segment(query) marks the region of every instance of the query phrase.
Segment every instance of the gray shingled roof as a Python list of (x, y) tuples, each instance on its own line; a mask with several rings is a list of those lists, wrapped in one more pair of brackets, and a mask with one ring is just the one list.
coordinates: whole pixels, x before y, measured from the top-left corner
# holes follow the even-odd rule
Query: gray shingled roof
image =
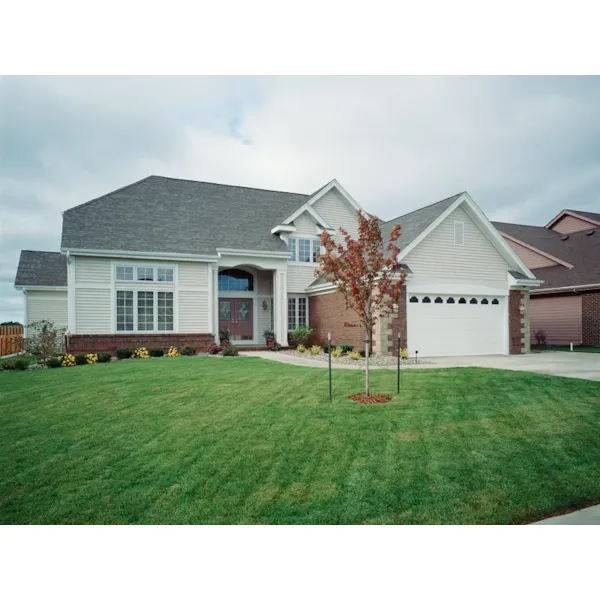
[(279, 224), (308, 200), (308, 195), (233, 186), (154, 176), (150, 177), (68, 210), (63, 215), (62, 248), (197, 254), (215, 254), (217, 247), (269, 251), (287, 251), (287, 246), (278, 235), (270, 233), (271, 228)]
[(459, 198), (464, 192), (458, 194), (422, 208), (398, 217), (386, 222), (381, 225), (382, 236), (385, 244), (387, 240), (392, 229), (396, 224), (400, 224), (401, 228), (401, 234), (398, 243), (403, 250), (413, 241), (435, 220)]
[(572, 265), (573, 269), (561, 265), (536, 269), (531, 269), (535, 276), (545, 281), (539, 289), (593, 284), (600, 283), (600, 228), (592, 229), (565, 235), (540, 227), (494, 222), (494, 226), (501, 231)]
[(50, 252), (23, 250), (21, 253), (14, 284), (16, 286), (67, 286), (67, 267), (66, 256), (58, 252)]
[(600, 222), (600, 213), (589, 212), (570, 209), (569, 210), (574, 213), (581, 215)]

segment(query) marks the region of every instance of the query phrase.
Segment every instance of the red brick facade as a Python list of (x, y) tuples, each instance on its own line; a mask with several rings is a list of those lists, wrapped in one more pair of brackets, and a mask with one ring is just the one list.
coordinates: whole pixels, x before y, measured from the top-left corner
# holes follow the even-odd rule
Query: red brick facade
[(508, 299), (509, 335), (509, 354), (520, 354), (525, 347), (523, 330), (524, 328), (524, 314), (520, 309), (524, 293), (517, 290), (511, 290)]
[[(359, 323), (356, 313), (352, 310), (346, 308), (343, 295), (339, 292), (334, 292), (326, 294), (315, 296), (309, 298), (309, 317), (310, 327), (314, 329), (314, 334), (311, 342), (320, 345), (326, 345), (328, 331), (332, 336), (332, 345), (349, 344), (360, 347), (364, 346), (365, 332)], [(346, 327), (345, 323), (359, 326), (355, 327)]]
[(186, 346), (195, 347), (198, 352), (206, 351), (211, 343), (215, 342), (212, 334), (144, 334), (138, 333), (136, 334), (76, 335), (66, 336), (67, 351), (72, 354), (78, 354), (90, 352), (109, 352), (114, 355), (117, 348), (129, 348), (134, 349), (139, 347), (168, 349), (171, 345), (179, 348)]
[(585, 345), (596, 345), (600, 344), (600, 291), (596, 291), (582, 294), (582, 343)]

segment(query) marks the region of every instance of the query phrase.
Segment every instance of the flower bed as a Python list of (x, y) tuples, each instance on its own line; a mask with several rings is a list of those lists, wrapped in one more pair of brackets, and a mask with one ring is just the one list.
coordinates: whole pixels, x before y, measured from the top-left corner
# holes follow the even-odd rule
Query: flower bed
[[(369, 357), (369, 365), (373, 367), (396, 367), (398, 358), (394, 355), (374, 355)], [(366, 360), (364, 357), (357, 358), (353, 358), (346, 354), (339, 357), (335, 357), (332, 352), (332, 366), (339, 364), (349, 365), (358, 369), (364, 369)], [(328, 362), (329, 358), (327, 353), (312, 354), (309, 352), (299, 352), (296, 350), (284, 350), (283, 353), (291, 356), (324, 362)], [(414, 357), (401, 359), (401, 368), (414, 366), (416, 364), (434, 364), (433, 361), (420, 358), (416, 361)]]

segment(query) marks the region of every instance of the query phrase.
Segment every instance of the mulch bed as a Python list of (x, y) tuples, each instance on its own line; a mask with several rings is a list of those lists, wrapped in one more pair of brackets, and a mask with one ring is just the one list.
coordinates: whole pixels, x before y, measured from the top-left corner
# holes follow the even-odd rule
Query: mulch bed
[(392, 396), (384, 394), (372, 394), (368, 396), (365, 394), (357, 394), (353, 395), (350, 395), (349, 398), (357, 403), (372, 404), (386, 403), (392, 400)]

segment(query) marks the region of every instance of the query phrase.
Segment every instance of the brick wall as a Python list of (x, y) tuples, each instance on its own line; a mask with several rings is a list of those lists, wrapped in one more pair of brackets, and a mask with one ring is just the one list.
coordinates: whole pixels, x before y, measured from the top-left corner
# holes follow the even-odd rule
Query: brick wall
[(365, 331), (361, 326), (355, 327), (345, 327), (343, 323), (359, 324), (358, 317), (354, 311), (346, 308), (343, 295), (339, 292), (335, 292), (309, 297), (309, 319), (310, 327), (314, 329), (314, 335), (310, 342), (323, 346), (327, 344), (327, 333), (332, 332), (332, 345), (337, 345), (345, 343), (360, 347), (364, 347)]
[(391, 353), (396, 356), (398, 341), (398, 333), (400, 333), (400, 344), (401, 348), (407, 348), (407, 299), (406, 288), (404, 287), (397, 313), (391, 316), (389, 320), (389, 325), (387, 338), (388, 346), (386, 350), (384, 350), (384, 354)]
[(520, 308), (522, 299), (525, 300), (525, 292), (517, 290), (510, 290), (508, 301), (509, 323), (509, 354), (519, 354), (527, 352), (526, 333), (527, 329), (526, 324), (526, 313), (521, 313)]
[(67, 336), (67, 351), (74, 355), (89, 352), (109, 352), (114, 355), (117, 348), (129, 348), (134, 349), (139, 347), (168, 349), (171, 345), (176, 347), (191, 346), (196, 348), (199, 352), (207, 350), (208, 346), (215, 341), (212, 334), (139, 334), (130, 334), (82, 335), (73, 335)]
[(582, 343), (585, 345), (596, 345), (600, 344), (600, 292), (596, 291), (582, 294)]

